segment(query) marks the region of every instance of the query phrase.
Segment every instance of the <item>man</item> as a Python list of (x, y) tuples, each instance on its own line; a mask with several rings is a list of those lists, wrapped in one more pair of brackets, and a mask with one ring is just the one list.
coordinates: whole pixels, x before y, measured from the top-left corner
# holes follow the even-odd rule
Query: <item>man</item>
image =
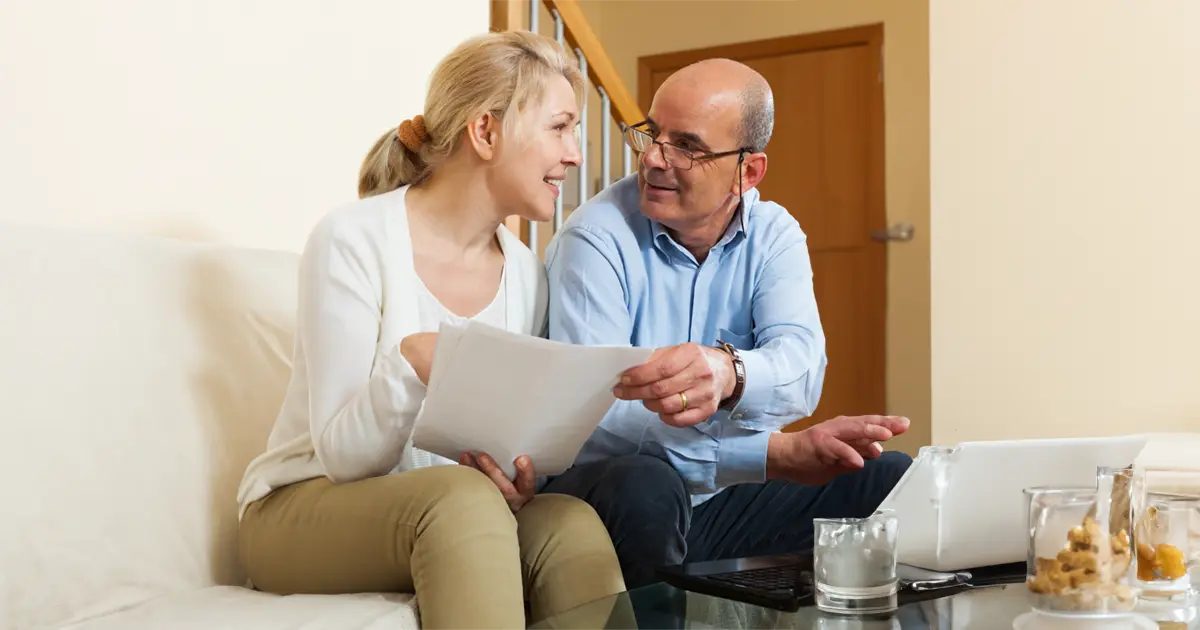
[(912, 462), (905, 454), (883, 453), (879, 443), (907, 430), (906, 418), (872, 416), (834, 418), (802, 432), (780, 433), (779, 428), (814, 411), (820, 395), (826, 366), (825, 341), (815, 301), (806, 237), (797, 223), (781, 206), (761, 200), (755, 188), (768, 169), (764, 150), (773, 128), (773, 100), (767, 81), (747, 66), (728, 60), (707, 60), (677, 71), (657, 91), (647, 120), (626, 130), (626, 139), (640, 154), (639, 172), (618, 182), (573, 213), (548, 250), (550, 338), (577, 344), (631, 345), (657, 348), (649, 362), (628, 371), (614, 391), (618, 399), (569, 471), (549, 480), (540, 491), (570, 494), (590, 502), (608, 526), (630, 588), (654, 582), (656, 567), (680, 562), (810, 550), (813, 517), (864, 516), (874, 511)]

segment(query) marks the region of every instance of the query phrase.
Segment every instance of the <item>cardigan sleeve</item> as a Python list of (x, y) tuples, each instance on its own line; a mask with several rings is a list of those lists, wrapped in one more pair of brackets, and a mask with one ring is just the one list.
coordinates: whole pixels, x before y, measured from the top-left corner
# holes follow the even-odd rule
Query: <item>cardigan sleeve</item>
[(377, 350), (382, 321), (382, 254), (377, 243), (356, 229), (340, 229), (334, 220), (321, 221), (309, 237), (300, 264), (300, 308), (297, 319), (297, 333), (305, 353), (310, 429), (315, 452), (329, 480), (340, 483), (386, 474), (399, 463), (425, 396), (425, 386), (399, 351), (399, 344)]

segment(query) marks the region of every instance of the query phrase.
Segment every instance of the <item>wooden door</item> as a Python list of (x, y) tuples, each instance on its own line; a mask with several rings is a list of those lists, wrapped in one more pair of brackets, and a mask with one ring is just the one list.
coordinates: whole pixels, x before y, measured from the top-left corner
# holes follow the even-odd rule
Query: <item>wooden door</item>
[(792, 431), (835, 416), (885, 412), (886, 243), (872, 239), (872, 233), (885, 230), (884, 179), (884, 132), (882, 70), (882, 27), (877, 25), (640, 58), (639, 99), (643, 111), (649, 111), (653, 93), (673, 71), (701, 59), (720, 57), (742, 61), (763, 75), (772, 87), (775, 105), (775, 132), (767, 149), (768, 173), (759, 187), (762, 197), (788, 208), (806, 233), (815, 277), (815, 291), (827, 340), (828, 368), (820, 405), (810, 419), (799, 419), (788, 428)]

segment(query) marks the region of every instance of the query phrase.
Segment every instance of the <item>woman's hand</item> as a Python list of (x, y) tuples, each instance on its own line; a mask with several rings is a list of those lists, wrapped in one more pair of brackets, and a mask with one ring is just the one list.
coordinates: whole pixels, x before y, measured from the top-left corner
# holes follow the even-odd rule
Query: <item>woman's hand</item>
[(476, 457), (469, 453), (463, 453), (460, 457), (460, 465), (470, 466), (482, 472), (490, 478), (498, 488), (514, 514), (533, 498), (535, 491), (536, 477), (532, 463), (528, 456), (518, 457), (514, 462), (517, 471), (516, 480), (510, 480), (489, 455), (481, 454)]
[(437, 339), (437, 333), (415, 333), (402, 339), (400, 343), (400, 350), (404, 358), (412, 367), (423, 384), (428, 385)]

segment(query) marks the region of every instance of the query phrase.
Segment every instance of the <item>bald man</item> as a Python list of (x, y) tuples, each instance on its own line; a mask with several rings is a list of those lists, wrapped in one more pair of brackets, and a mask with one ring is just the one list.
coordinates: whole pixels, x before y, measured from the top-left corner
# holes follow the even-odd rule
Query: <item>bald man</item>
[(609, 528), (630, 588), (654, 582), (656, 567), (683, 562), (812, 550), (812, 518), (866, 516), (875, 510), (912, 462), (904, 453), (884, 452), (880, 443), (908, 429), (907, 419), (882, 416), (838, 417), (801, 432), (780, 433), (781, 427), (812, 414), (819, 400), (826, 368), (825, 339), (815, 299), (805, 233), (784, 208), (762, 199), (755, 188), (765, 175), (774, 115), (770, 86), (758, 73), (738, 62), (717, 59), (698, 63), (675, 72), (656, 93), (647, 120), (626, 129), (625, 139), (639, 155), (638, 173), (620, 180), (575, 211), (554, 239), (546, 255), (550, 284), (549, 337), (569, 343), (657, 348), (647, 363), (626, 372), (614, 392), (618, 398), (569, 471), (547, 481), (540, 491), (574, 495), (591, 503)]

